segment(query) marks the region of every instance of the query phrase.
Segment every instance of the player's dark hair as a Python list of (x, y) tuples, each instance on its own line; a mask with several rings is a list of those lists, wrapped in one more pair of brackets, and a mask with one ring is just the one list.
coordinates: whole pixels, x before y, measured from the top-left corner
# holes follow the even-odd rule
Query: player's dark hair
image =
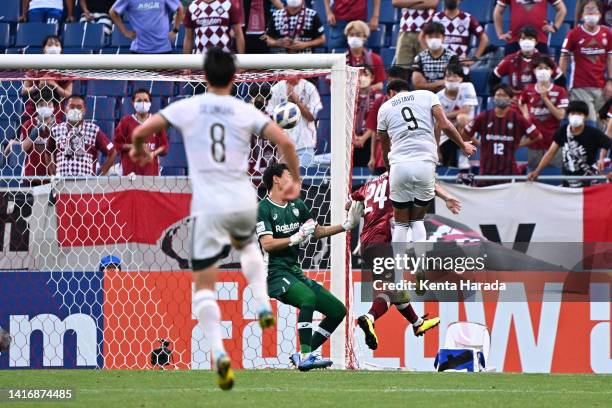
[(498, 85), (493, 89), (493, 93), (490, 95), (494, 96), (498, 90), (502, 90), (507, 95), (510, 97), (514, 96), (513, 95), (513, 92), (511, 87), (507, 84), (504, 84), (502, 83)]
[(63, 50), (63, 43), (61, 39), (58, 35), (50, 34), (52, 35), (48, 35), (43, 39), (42, 44), (43, 49), (45, 47), (46, 47), (49, 40), (57, 40), (62, 48)]
[(152, 96), (148, 89), (143, 88), (139, 88), (135, 90), (132, 95), (132, 98), (135, 99), (136, 95), (140, 93), (148, 94), (149, 100), (152, 100)]
[(427, 24), (424, 30), (423, 29), (424, 35), (428, 35), (437, 34), (445, 35), (445, 30), (444, 26), (440, 23), (434, 22), (430, 22), (432, 23)]
[(394, 66), (389, 67), (387, 71), (387, 77), (390, 78), (402, 79), (406, 80), (407, 78), (407, 74), (406, 70), (402, 67), (397, 65), (392, 65)]
[(83, 101), (84, 104), (86, 104), (86, 100), (84, 96), (79, 94), (74, 94), (70, 96), (69, 96), (66, 102), (67, 105), (71, 100), (75, 99), (79, 99)]
[(453, 62), (448, 64), (445, 70), (445, 75), (450, 75), (452, 74), (457, 75), (463, 78), (464, 74), (463, 73), (463, 69), (460, 64)]
[(572, 113), (580, 113), (586, 116), (590, 115), (589, 114), (589, 108), (586, 102), (579, 100), (573, 100), (575, 101), (570, 101), (567, 108), (567, 113), (568, 115)]
[(387, 94), (391, 91), (393, 91), (397, 93), (405, 91), (409, 91), (409, 85), (407, 81), (400, 79), (396, 79), (389, 81), (389, 82), (387, 86)]
[(372, 76), (374, 75), (374, 71), (372, 67), (373, 66), (371, 66), (367, 64), (360, 64), (353, 66), (356, 68), (362, 68), (370, 73), (370, 76)]
[(230, 84), (234, 77), (236, 72), (236, 66), (234, 56), (230, 53), (216, 47), (214, 48), (210, 48), (206, 53), (204, 64), (204, 71), (208, 84), (215, 87), (224, 87)]
[(530, 38), (537, 39), (538, 35), (536, 30), (533, 26), (529, 25), (522, 27), (520, 31), (520, 35), (526, 37)]
[(268, 166), (263, 173), (262, 180), (268, 192), (273, 188), (273, 176), (282, 177), (284, 171), (289, 169), (285, 163), (275, 163)]
[(555, 64), (551, 58), (546, 55), (539, 55), (533, 59), (533, 66), (536, 67), (541, 64), (544, 64), (554, 71), (555, 67)]
[(577, 12), (577, 18), (579, 19), (583, 17), (584, 11), (585, 6), (589, 3), (595, 3), (601, 15), (602, 14), (603, 16), (603, 9), (602, 2), (598, 0), (581, 0), (578, 4), (576, 8)]

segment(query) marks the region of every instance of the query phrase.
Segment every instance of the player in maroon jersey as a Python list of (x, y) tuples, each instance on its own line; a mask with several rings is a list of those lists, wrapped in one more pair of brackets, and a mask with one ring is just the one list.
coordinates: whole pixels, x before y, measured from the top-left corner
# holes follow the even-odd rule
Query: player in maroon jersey
[[(393, 257), (392, 249), (387, 245), (392, 241), (391, 227), (393, 214), (393, 209), (389, 195), (389, 172), (385, 173), (369, 181), (351, 194), (351, 199), (364, 202), (363, 226), (360, 236), (361, 255), (366, 269), (370, 269), (373, 258), (378, 256)], [(368, 313), (358, 318), (358, 324), (365, 334), (366, 343), (370, 349), (375, 350), (379, 344), (374, 328), (374, 322), (388, 311), (390, 305), (394, 304), (400, 313), (412, 324), (415, 336), (420, 336), (440, 323), (438, 316), (427, 320), (426, 316), (418, 317), (411, 305), (407, 293), (397, 294), (382, 292), (377, 294)], [(445, 191), (436, 183), (435, 191), (437, 196), (443, 199), (450, 211), (456, 214), (460, 211), (460, 202)], [(393, 271), (388, 271), (381, 275), (382, 280), (393, 281)]]

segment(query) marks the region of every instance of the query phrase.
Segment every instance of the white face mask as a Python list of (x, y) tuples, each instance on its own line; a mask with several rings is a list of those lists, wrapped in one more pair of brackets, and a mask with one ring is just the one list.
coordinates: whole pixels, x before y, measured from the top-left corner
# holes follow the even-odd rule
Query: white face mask
[(459, 89), (460, 85), (460, 83), (458, 82), (453, 82), (445, 81), (445, 88), (451, 91), (455, 91)]
[(302, 0), (287, 0), (287, 6), (290, 7), (298, 7), (302, 5)]
[(584, 14), (583, 19), (586, 25), (593, 26), (597, 25), (599, 23), (600, 19), (601, 16), (598, 14), (588, 14), (590, 15), (585, 15)]
[(438, 38), (428, 38), (427, 40), (426, 38), (426, 43), (429, 49), (435, 51), (439, 50), (442, 46), (443, 44), (442, 39)]
[(550, 80), (551, 76), (551, 71), (548, 69), (536, 69), (535, 71), (535, 75), (538, 82), (546, 82)]
[(47, 46), (45, 49), (45, 54), (61, 54), (62, 48), (58, 46)]
[(36, 111), (39, 116), (43, 119), (46, 119), (50, 117), (53, 113), (53, 108), (52, 108), (48, 106), (40, 106), (39, 108), (38, 106)]
[(73, 123), (81, 121), (83, 117), (83, 111), (79, 109), (69, 109), (67, 113), (66, 114), (66, 120)]
[(524, 39), (519, 41), (519, 45), (522, 51), (525, 52), (530, 52), (534, 50), (536, 45), (536, 41), (529, 39)]
[(139, 101), (134, 103), (134, 108), (137, 113), (148, 113), (150, 109), (151, 106), (151, 102), (150, 102)]
[(350, 36), (347, 40), (348, 45), (351, 49), (362, 48), (364, 44), (364, 40), (360, 37), (354, 36)]
[(581, 127), (584, 123), (584, 116), (577, 114), (570, 114), (568, 117), (569, 122), (570, 126), (575, 127)]

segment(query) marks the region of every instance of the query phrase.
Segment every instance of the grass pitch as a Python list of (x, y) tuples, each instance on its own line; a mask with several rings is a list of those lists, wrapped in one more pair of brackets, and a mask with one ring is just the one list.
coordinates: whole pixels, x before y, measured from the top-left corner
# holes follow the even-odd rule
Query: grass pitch
[(208, 371), (153, 371), (59, 370), (0, 370), (0, 388), (5, 390), (11, 388), (72, 388), (76, 395), (72, 401), (35, 403), (0, 401), (2, 407), (54, 406), (77, 407), (202, 407), (276, 407), (373, 407), (497, 407), (610, 407), (612, 399), (612, 375), (571, 375), (476, 373), (436, 373), (352, 371), (315, 371), (307, 373), (284, 370), (252, 370), (236, 372), (236, 383), (233, 391), (223, 392), (216, 387), (214, 372)]

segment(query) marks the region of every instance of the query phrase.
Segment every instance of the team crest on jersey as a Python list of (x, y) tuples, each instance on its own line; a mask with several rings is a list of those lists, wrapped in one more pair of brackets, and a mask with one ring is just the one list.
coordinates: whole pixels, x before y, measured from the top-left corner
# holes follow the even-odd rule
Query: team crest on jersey
[(272, 218), (274, 221), (278, 218), (278, 214), (276, 213), (274, 213), (272, 217)]
[(293, 213), (296, 217), (299, 216), (299, 209), (294, 207), (292, 210)]
[(512, 122), (508, 122), (507, 126), (509, 130), (513, 129), (513, 124)]

